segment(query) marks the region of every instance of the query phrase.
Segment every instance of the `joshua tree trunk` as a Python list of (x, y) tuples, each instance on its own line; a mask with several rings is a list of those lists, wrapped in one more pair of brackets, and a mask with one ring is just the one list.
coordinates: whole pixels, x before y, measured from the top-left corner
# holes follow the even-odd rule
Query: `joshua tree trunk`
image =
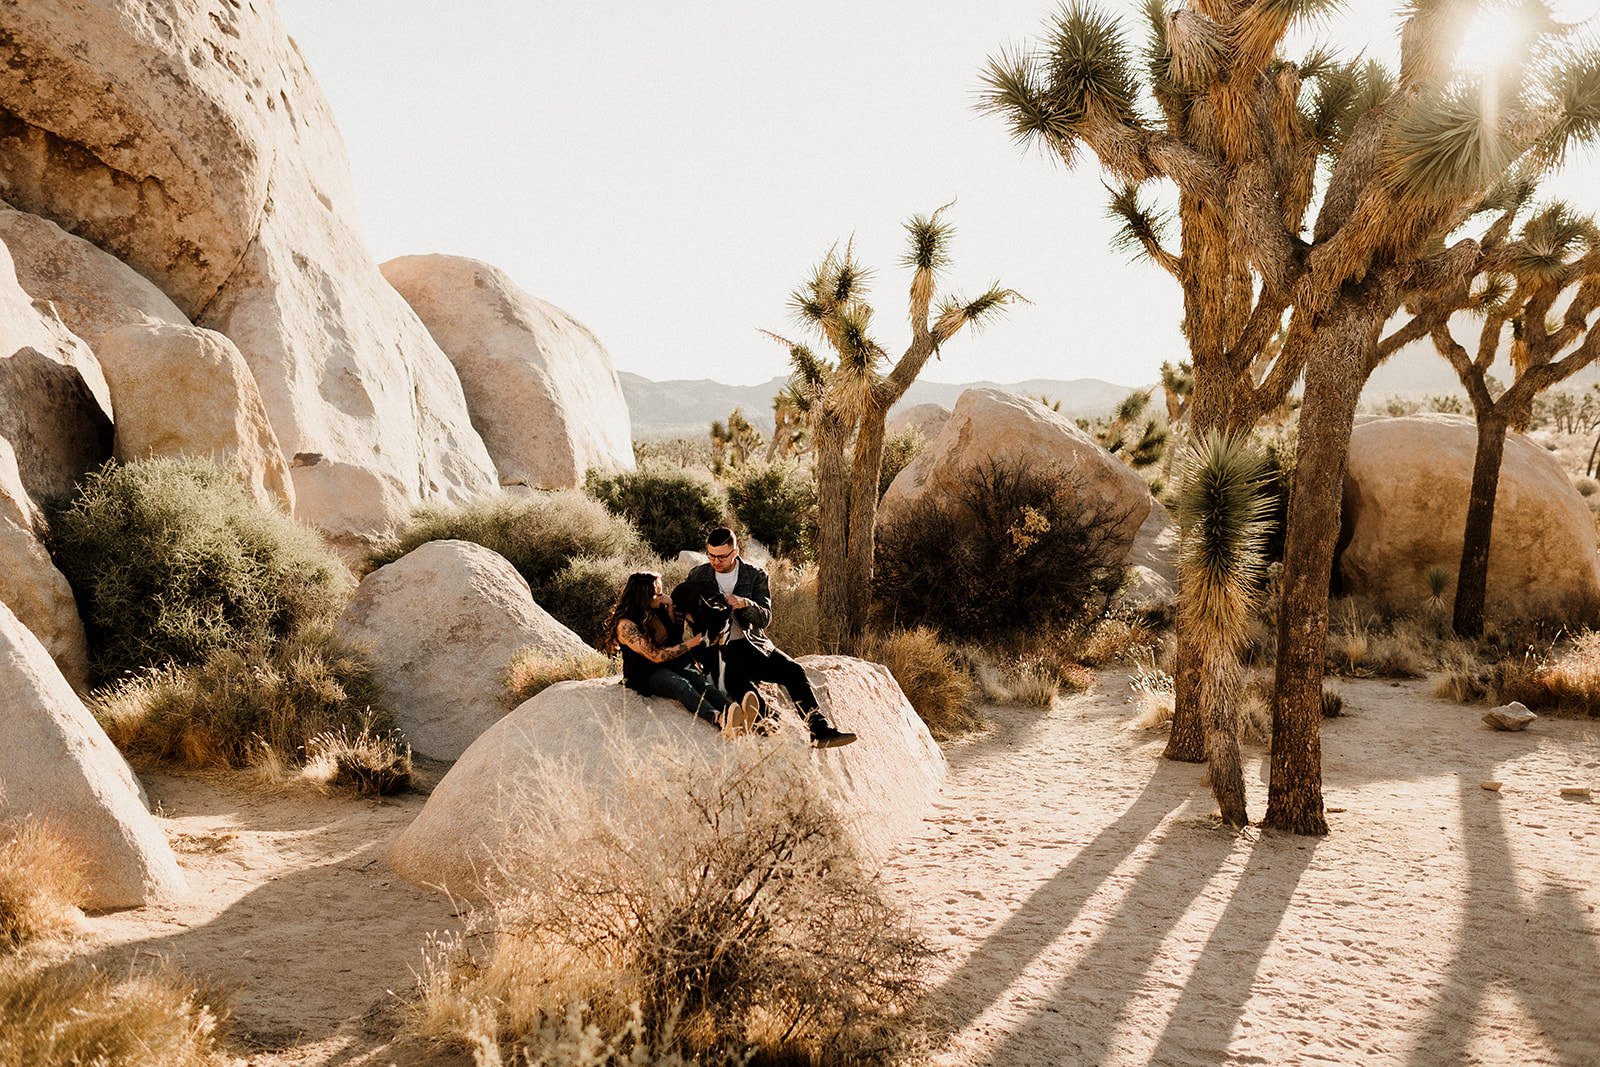
[(1268, 805), (1263, 825), (1300, 834), (1327, 834), (1321, 786), (1320, 743), (1321, 708), (1332, 562), (1340, 523), (1342, 493), (1350, 435), (1369, 356), (1385, 318), (1370, 294), (1367, 299), (1342, 299), (1326, 312), (1319, 328), (1289, 341), (1309, 345), (1318, 357), (1307, 363), (1296, 467), (1289, 505), (1273, 707), (1273, 737)]
[(1205, 713), (1205, 748), (1213, 794), (1218, 803), (1222, 820), (1229, 826), (1242, 827), (1248, 824), (1246, 800), (1237, 734), (1231, 719), (1238, 690), (1237, 663), (1235, 656), (1209, 656), (1195, 690)]
[(845, 609), (838, 629), (837, 652), (853, 655), (867, 623), (873, 577), (875, 526), (878, 484), (886, 429), (886, 410), (874, 407), (864, 414), (858, 427), (852, 464), (850, 498), (850, 529), (848, 539), (844, 583)]
[(1505, 417), (1494, 415), (1479, 422), (1473, 475), (1457, 582), (1452, 627), (1462, 637), (1479, 637), (1483, 629), (1487, 573), (1497, 489), (1508, 426)]
[[(848, 475), (845, 454), (845, 429), (831, 413), (824, 413), (818, 421), (816, 429), (817, 480), (819, 500), (818, 557), (823, 560), (843, 561), (847, 559), (849, 528), (849, 506)], [(849, 592), (848, 577), (844, 566), (818, 568), (818, 639), (824, 648), (837, 652), (842, 647)]]

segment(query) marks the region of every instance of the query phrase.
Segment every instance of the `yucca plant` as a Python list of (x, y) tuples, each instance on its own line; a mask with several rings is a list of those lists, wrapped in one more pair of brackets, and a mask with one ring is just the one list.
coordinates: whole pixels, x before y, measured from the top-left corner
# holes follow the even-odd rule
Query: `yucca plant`
[(1179, 564), (1183, 595), (1178, 607), (1194, 640), (1205, 650), (1195, 694), (1204, 728), (1211, 783), (1225, 824), (1241, 827), (1248, 822), (1234, 711), (1242, 683), (1239, 652), (1248, 636), (1259, 598), (1265, 561), (1264, 550), (1273, 500), (1265, 488), (1269, 473), (1265, 455), (1240, 436), (1213, 431), (1195, 443), (1183, 459), (1175, 511), (1184, 535)]
[(909, 243), (901, 263), (913, 270), (909, 293), (910, 343), (894, 363), (871, 333), (873, 309), (866, 297), (870, 272), (856, 260), (851, 246), (831, 251), (789, 299), (798, 324), (820, 336), (836, 356), (834, 360), (815, 354), (807, 345), (769, 334), (788, 348), (793, 369), (788, 388), (810, 417), (819, 507), (817, 554), (820, 639), (825, 648), (852, 653), (867, 621), (872, 575), (878, 493), (888, 410), (902, 397), (929, 360), (959, 331), (984, 324), (1021, 296), (995, 283), (972, 299), (950, 295), (935, 303), (935, 285), (950, 262), (948, 247), (955, 231), (939, 209), (928, 216), (916, 215), (905, 224)]
[[(1478, 242), (1444, 240), (1481, 213), (1511, 173), (1540, 174), (1571, 145), (1600, 134), (1600, 58), (1591, 52), (1550, 47), (1559, 29), (1547, 17), (1531, 20), (1520, 54), (1489, 73), (1465, 74), (1453, 65), (1477, 0), (1410, 0), (1401, 36), (1399, 68), (1341, 60), (1318, 48), (1293, 61), (1279, 54), (1290, 27), (1337, 11), (1337, 0), (1194, 0), (1177, 7), (1149, 0), (1147, 46), (1140, 66), (1115, 19), (1080, 1), (1058, 11), (1038, 46), (990, 60), (983, 106), (1007, 119), (1014, 135), (1072, 162), (1087, 147), (1116, 183), (1111, 209), (1124, 220), (1123, 239), (1182, 284), (1193, 381), (1188, 411), (1193, 432), (1250, 426), (1304, 373), (1304, 396), (1285, 557), (1267, 826), (1305, 833), (1326, 833), (1320, 781), (1320, 692), (1327, 632), (1327, 599), (1348, 440), (1361, 387), (1378, 361), (1408, 339), (1382, 330), (1399, 308), (1471, 271)], [(1202, 741), (1197, 705), (1186, 696), (1198, 679), (1194, 638), (1179, 623), (1179, 705), (1168, 755), (1195, 760)], [(1176, 185), (1181, 252), (1168, 247), (1168, 217), (1142, 194), (1144, 185), (1165, 180)]]

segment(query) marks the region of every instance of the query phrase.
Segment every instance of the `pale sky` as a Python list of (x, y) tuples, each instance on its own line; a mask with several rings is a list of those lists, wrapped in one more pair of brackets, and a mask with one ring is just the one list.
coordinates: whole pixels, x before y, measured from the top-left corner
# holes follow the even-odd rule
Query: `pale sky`
[[(653, 4), (597, 0), (535, 5), (517, 0), (276, 0), (279, 14), (329, 99), (350, 156), (361, 232), (378, 262), (404, 254), (447, 253), (479, 258), (505, 270), (520, 287), (565, 309), (598, 333), (618, 369), (657, 379), (709, 377), (730, 384), (755, 384), (787, 372), (785, 352), (757, 328), (798, 336), (785, 297), (834, 243), (850, 239), (875, 273), (876, 335), (893, 355), (906, 344), (902, 221), (954, 199), (948, 216), (957, 228), (948, 287), (971, 295), (998, 278), (1030, 299), (979, 334), (956, 337), (922, 377), (945, 382), (1093, 377), (1128, 385), (1150, 384), (1163, 360), (1183, 357), (1179, 290), (1163, 271), (1109, 250), (1101, 176), (1089, 155), (1074, 169), (1011, 145), (1002, 121), (973, 111), (986, 57), (1037, 36), (1054, 0), (686, 0)], [(1323, 34), (1345, 49), (1393, 55), (1398, 25), (1392, 0), (1352, 0)], [(1593, 152), (1569, 167), (1556, 190), (1600, 209), (1600, 170)], [(1568, 20), (1596, 16), (1600, 0), (1561, 0), (1557, 10)], [(1134, 4), (1112, 0), (1135, 31)]]

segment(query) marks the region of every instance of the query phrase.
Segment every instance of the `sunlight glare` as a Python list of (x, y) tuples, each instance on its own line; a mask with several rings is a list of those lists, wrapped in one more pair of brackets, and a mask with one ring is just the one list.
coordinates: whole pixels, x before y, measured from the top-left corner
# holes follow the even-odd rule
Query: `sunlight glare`
[(1516, 59), (1523, 48), (1530, 29), (1526, 16), (1521, 10), (1509, 6), (1489, 5), (1481, 9), (1468, 27), (1456, 59), (1457, 68), (1472, 73), (1492, 74)]

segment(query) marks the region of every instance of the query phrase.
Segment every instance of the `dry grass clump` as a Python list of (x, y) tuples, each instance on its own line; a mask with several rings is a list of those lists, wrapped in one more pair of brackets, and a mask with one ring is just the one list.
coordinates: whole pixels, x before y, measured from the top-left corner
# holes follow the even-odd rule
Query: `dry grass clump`
[(796, 566), (783, 561), (774, 561), (769, 573), (772, 602), (772, 622), (766, 631), (778, 647), (794, 657), (825, 652), (819, 640), (819, 615), (816, 572), (814, 566)]
[(217, 1000), (166, 969), (149, 970), (116, 980), (87, 965), (73, 964), (51, 967), (14, 956), (0, 959), (0, 1064), (38, 1067), (208, 1067), (236, 1062), (224, 1044), (226, 1012), (216, 1006)]
[(1564, 712), (1590, 718), (1600, 717), (1600, 631), (1589, 630), (1576, 636), (1570, 646), (1541, 660), (1531, 656), (1508, 660), (1498, 665), (1494, 672), (1496, 704), (1519, 700), (1533, 710)]
[(197, 665), (168, 667), (146, 671), (92, 696), (91, 709), (119, 748), (192, 767), (247, 767), (259, 761), (264, 746), (290, 765), (303, 762), (306, 743), (318, 735), (343, 729), (387, 731), (393, 726), (381, 704), (379, 688), (369, 663), (323, 627), (306, 629), (276, 647), (215, 650)]
[(952, 647), (944, 643), (931, 627), (919, 626), (914, 628), (865, 635), (858, 650), (859, 657), (885, 665), (936, 740), (948, 740), (981, 729), (985, 722), (975, 711), (975, 683)]
[(358, 730), (352, 730), (347, 726), (315, 735), (306, 742), (304, 776), (329, 788), (352, 792), (360, 796), (386, 796), (405, 790), (412, 782), (413, 764), (411, 748), (397, 730), (381, 731), (375, 729), (369, 717)]
[(80, 913), (78, 909), (85, 888), (83, 860), (45, 823), (31, 817), (0, 824), (0, 953), (72, 930)]
[(507, 708), (514, 708), (557, 682), (606, 677), (614, 672), (614, 664), (611, 658), (597, 652), (589, 652), (571, 656), (550, 656), (533, 647), (526, 647), (513, 654), (504, 678), (505, 694), (503, 700)]
[(1163, 643), (1162, 635), (1157, 628), (1139, 616), (1108, 615), (1094, 621), (1083, 634), (1076, 651), (1077, 658), (1086, 666), (1095, 667), (1145, 660), (1152, 660), (1158, 656)]
[(1158, 728), (1170, 722), (1174, 715), (1175, 681), (1169, 673), (1156, 667), (1152, 661), (1144, 661), (1136, 664), (1130, 678), (1130, 686), (1136, 711), (1132, 723), (1136, 728), (1149, 730)]
[(849, 833), (824, 802), (803, 745), (748, 746), (741, 758), (689, 766), (664, 753), (619, 753), (622, 800), (604, 803), (580, 772), (545, 766), (521, 780), (514, 829), (487, 884), (489, 903), (469, 917), (467, 934), (434, 944), (422, 977), (413, 1022), (422, 1034), (471, 1047), (480, 1062), (577, 1063), (750, 1063), (881, 1062), (905, 1047), (917, 1030), (911, 1011), (924, 993), (922, 968), (932, 950), (915, 936), (854, 851)]

